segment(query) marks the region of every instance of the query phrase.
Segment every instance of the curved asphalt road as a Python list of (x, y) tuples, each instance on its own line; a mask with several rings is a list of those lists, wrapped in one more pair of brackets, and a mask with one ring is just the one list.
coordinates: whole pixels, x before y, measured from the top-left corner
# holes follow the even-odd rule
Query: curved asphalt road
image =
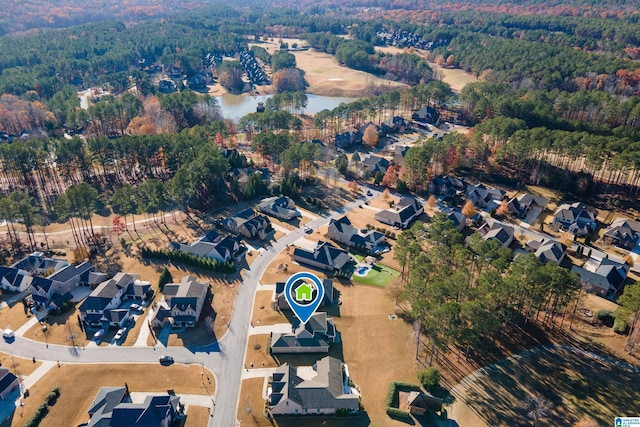
[[(194, 363), (203, 365), (214, 373), (216, 381), (215, 403), (214, 414), (209, 423), (209, 427), (232, 427), (237, 425), (236, 416), (240, 390), (242, 372), (255, 292), (259, 285), (259, 281), (267, 267), (278, 254), (289, 245), (305, 235), (304, 230), (300, 228), (283, 237), (271, 246), (261, 250), (245, 275), (237, 293), (228, 332), (216, 343), (209, 346), (197, 348), (173, 347), (158, 349), (151, 347), (76, 347), (53, 345), (47, 346), (43, 343), (18, 337), (10, 344), (0, 340), (0, 350), (17, 356), (70, 363), (127, 363), (158, 363), (158, 357), (165, 354), (173, 357), (176, 363), (190, 364)], [(360, 198), (329, 214), (310, 221), (307, 226), (314, 229), (328, 223), (330, 219), (341, 216), (361, 205), (365, 200), (377, 196), (380, 192), (372, 189), (372, 196)]]

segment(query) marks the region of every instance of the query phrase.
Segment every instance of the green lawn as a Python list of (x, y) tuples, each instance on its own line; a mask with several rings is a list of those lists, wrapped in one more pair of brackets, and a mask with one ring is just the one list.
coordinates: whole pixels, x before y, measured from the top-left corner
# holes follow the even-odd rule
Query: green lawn
[[(355, 274), (355, 266), (351, 276), (352, 282), (380, 287), (384, 287), (400, 276), (400, 272), (380, 264), (374, 264), (372, 269), (369, 270), (366, 276), (362, 277)], [(353, 257), (358, 260), (358, 263), (362, 262), (365, 257), (357, 254), (352, 254)]]

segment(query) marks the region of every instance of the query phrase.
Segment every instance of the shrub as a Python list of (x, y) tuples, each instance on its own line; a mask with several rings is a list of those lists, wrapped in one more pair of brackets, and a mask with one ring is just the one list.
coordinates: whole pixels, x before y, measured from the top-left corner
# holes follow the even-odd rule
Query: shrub
[(159, 278), (158, 287), (160, 291), (163, 291), (164, 285), (173, 282), (173, 278), (171, 274), (168, 269), (164, 267)]
[(421, 383), (425, 389), (431, 392), (439, 388), (439, 383), (441, 376), (439, 372), (436, 368), (432, 367), (428, 367), (423, 371), (418, 374), (418, 378)]
[(387, 407), (386, 410), (387, 415), (394, 418), (403, 420), (407, 420), (407, 421), (411, 419), (409, 412), (403, 411), (395, 408)]
[(597, 311), (595, 315), (596, 319), (602, 323), (604, 325), (609, 327), (613, 326), (614, 321), (613, 312), (610, 310), (602, 309)]
[(620, 317), (619, 317), (617, 318), (616, 318), (613, 324), (613, 331), (618, 334), (627, 334), (629, 329), (629, 325), (628, 325), (626, 320)]
[(143, 258), (153, 258), (161, 260), (168, 260), (174, 262), (178, 262), (187, 265), (212, 271), (226, 273), (232, 273), (236, 271), (236, 268), (233, 262), (221, 262), (217, 260), (204, 257), (198, 256), (183, 252), (174, 250), (153, 250), (146, 247), (140, 248), (140, 253)]

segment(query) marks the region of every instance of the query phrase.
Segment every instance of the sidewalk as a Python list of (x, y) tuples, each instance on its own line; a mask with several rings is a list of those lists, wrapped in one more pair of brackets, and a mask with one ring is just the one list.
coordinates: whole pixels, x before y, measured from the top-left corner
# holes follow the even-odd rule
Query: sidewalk
[[(142, 321), (143, 323), (140, 330), (138, 337), (136, 341), (133, 345), (133, 347), (148, 347), (147, 340), (150, 335), (150, 331), (149, 324), (153, 317), (154, 311), (152, 307), (147, 310), (147, 314)], [(141, 321), (139, 318), (137, 321)]]
[(250, 326), (248, 330), (248, 336), (261, 334), (280, 333), (292, 333), (292, 325), (288, 323), (283, 323), (281, 324), (270, 325), (258, 326)]
[(29, 375), (23, 378), (23, 380), (21, 384), (21, 388), (25, 389), (29, 389), (34, 386), (36, 382), (40, 379), (52, 368), (58, 364), (54, 361), (42, 361), (42, 364), (34, 371)]
[(272, 375), (276, 368), (257, 368), (255, 369), (244, 369), (242, 373), (242, 379), (261, 378), (266, 377), (270, 375)]
[(36, 316), (32, 316), (28, 321), (15, 331), (14, 332), (15, 336), (19, 336), (22, 337), (28, 330), (34, 326), (34, 325), (39, 324), (39, 320)]

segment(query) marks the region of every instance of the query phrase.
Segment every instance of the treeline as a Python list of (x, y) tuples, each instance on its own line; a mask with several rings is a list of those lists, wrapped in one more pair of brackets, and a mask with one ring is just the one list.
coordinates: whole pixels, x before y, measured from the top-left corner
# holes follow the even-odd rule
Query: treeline
[(403, 276), (406, 282), (398, 297), (410, 306), (410, 312), (428, 338), (431, 355), (448, 352), (453, 348), (468, 355), (472, 351), (480, 354), (485, 348), (487, 343), (510, 333), (518, 326), (525, 326), (543, 312), (542, 324), (555, 326), (554, 318), (566, 318), (568, 305), (575, 300), (580, 287), (578, 276), (553, 263), (542, 264), (532, 253), (514, 258), (512, 251), (503, 247), (495, 240), (485, 240), (477, 234), (471, 236), (468, 246), (463, 245), (463, 237), (443, 214), (436, 214), (428, 227), (417, 225), (399, 235), (394, 256), (403, 267)]
[(342, 132), (349, 127), (357, 129), (369, 121), (373, 121), (379, 124), (386, 119), (385, 113), (389, 113), (393, 116), (397, 114), (409, 114), (425, 105), (429, 105), (440, 109), (447, 108), (447, 104), (454, 99), (453, 92), (447, 84), (440, 81), (430, 81), (429, 83), (390, 91), (372, 98), (362, 98), (348, 104), (343, 103), (332, 110), (323, 110), (314, 115), (313, 120), (314, 127), (322, 132), (324, 136)]
[(432, 71), (427, 62), (416, 54), (399, 54), (395, 55), (376, 52), (373, 44), (360, 40), (345, 39), (331, 34), (323, 33), (311, 33), (304, 36), (310, 47), (322, 52), (333, 54), (339, 62), (347, 67), (380, 75), (387, 79), (412, 84), (425, 83), (433, 79)]
[(223, 262), (218, 260), (195, 255), (177, 250), (153, 250), (143, 246), (140, 251), (141, 256), (144, 258), (151, 258), (179, 263), (198, 268), (201, 268), (209, 271), (225, 273), (234, 273), (236, 270), (235, 264), (231, 261), (227, 262)]

